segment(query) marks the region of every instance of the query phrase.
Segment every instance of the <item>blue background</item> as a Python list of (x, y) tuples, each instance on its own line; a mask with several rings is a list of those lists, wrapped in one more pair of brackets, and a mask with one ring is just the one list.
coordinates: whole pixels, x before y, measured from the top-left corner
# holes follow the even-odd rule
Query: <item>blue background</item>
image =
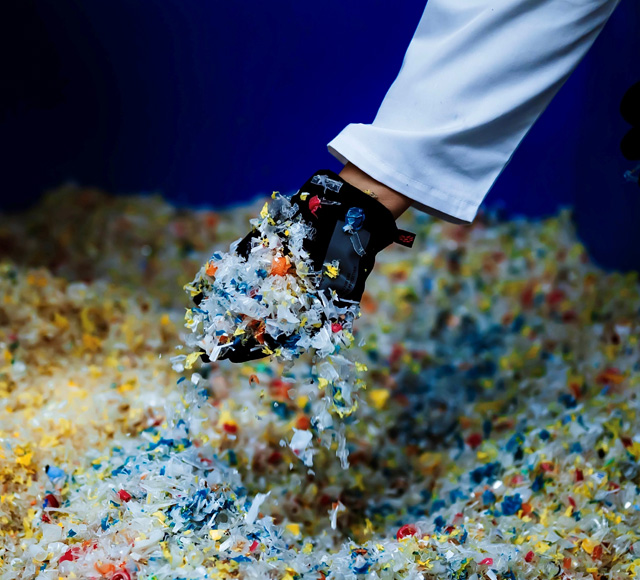
[[(43, 190), (70, 179), (118, 193), (160, 191), (178, 204), (226, 206), (274, 190), (294, 191), (316, 168), (340, 168), (326, 150), (326, 144), (349, 122), (369, 122), (398, 71), (405, 51), (425, 6), (423, 0), (348, 2), (333, 0), (285, 0), (233, 2), (210, 0), (19, 0), (12, 2), (13, 18), (3, 18), (0, 50), (6, 63), (0, 85), (0, 136), (3, 152), (2, 207), (15, 209), (32, 203)], [(588, 55), (529, 134), (487, 198), (487, 204), (501, 204), (509, 213), (539, 216), (554, 212), (560, 205), (574, 204), (580, 232), (598, 261), (614, 267), (640, 267), (640, 189), (624, 182), (621, 174), (632, 165), (619, 154), (618, 144), (627, 127), (617, 112), (624, 90), (640, 77), (640, 2), (624, 0)]]

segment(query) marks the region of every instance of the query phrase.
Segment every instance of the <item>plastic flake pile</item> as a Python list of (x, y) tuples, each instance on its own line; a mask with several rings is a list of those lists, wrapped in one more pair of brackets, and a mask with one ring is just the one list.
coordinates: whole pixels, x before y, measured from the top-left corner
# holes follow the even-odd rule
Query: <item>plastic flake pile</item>
[[(636, 276), (604, 273), (591, 263), (575, 237), (568, 213), (542, 222), (506, 221), (484, 217), (466, 229), (411, 214), (405, 226), (420, 233), (413, 250), (396, 247), (381, 253), (361, 305), (363, 315), (353, 323), (353, 358), (369, 367), (362, 374), (366, 387), (353, 394), (359, 408), (339, 420), (350, 461), (346, 470), (337, 457), (339, 438), (325, 439), (313, 422), (323, 398), (312, 360), (301, 357), (236, 365), (223, 360), (176, 373), (171, 360), (189, 338), (182, 321), (189, 299), (182, 290), (200, 266), (247, 232), (261, 205), (217, 213), (173, 208), (158, 198), (112, 198), (94, 191), (57, 191), (27, 213), (0, 218), (0, 578), (143, 580), (219, 578), (282, 579), (551, 579), (624, 579), (640, 575), (640, 428), (638, 323), (640, 295)], [(313, 447), (313, 471), (305, 463), (305, 451)]]

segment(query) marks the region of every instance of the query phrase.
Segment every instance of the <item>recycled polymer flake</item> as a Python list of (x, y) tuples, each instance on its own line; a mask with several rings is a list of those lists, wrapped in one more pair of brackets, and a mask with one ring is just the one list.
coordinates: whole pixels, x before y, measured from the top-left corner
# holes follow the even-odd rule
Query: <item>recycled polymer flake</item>
[[(0, 578), (4, 580), (76, 578), (123, 580), (234, 578), (302, 580), (324, 578), (523, 580), (561, 578), (622, 580), (640, 575), (640, 423), (638, 317), (640, 301), (636, 276), (602, 272), (588, 260), (565, 213), (541, 222), (501, 221), (483, 216), (467, 229), (411, 214), (405, 225), (420, 234), (413, 250), (394, 247), (382, 253), (361, 304), (362, 316), (353, 322), (350, 357), (368, 386), (359, 391), (359, 407), (345, 417), (322, 407), (325, 388), (334, 402), (348, 397), (332, 388), (327, 357), (313, 362), (307, 356), (237, 365), (221, 361), (176, 372), (171, 361), (185, 341), (182, 318), (188, 304), (180, 288), (200, 265), (222, 262), (230, 244), (247, 231), (247, 219), (261, 210), (257, 205), (218, 213), (173, 208), (157, 198), (111, 198), (96, 191), (67, 189), (50, 195), (26, 214), (0, 217), (0, 399)], [(346, 326), (332, 319), (325, 332), (340, 333)], [(269, 280), (271, 268), (259, 268), (255, 278)], [(349, 468), (344, 470), (336, 455), (349, 453)]]

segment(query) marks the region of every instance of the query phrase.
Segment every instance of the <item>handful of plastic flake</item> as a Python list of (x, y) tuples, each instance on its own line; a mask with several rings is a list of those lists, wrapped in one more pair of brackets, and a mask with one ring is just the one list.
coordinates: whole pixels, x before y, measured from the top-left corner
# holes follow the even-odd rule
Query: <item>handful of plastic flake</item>
[(275, 193), (271, 203), (265, 203), (259, 218), (251, 220), (253, 230), (245, 239), (235, 242), (228, 253), (214, 253), (209, 261), (203, 265), (193, 282), (185, 287), (197, 304), (186, 313), (186, 325), (192, 333), (187, 340), (187, 345), (197, 350), (186, 358), (191, 365), (202, 352), (211, 361), (226, 358), (248, 360), (271, 355), (282, 361), (294, 360), (304, 352), (312, 351), (317, 358), (323, 358), (353, 344), (352, 325), (359, 312), (357, 303), (337, 299), (335, 291), (320, 287), (323, 277), (332, 277), (341, 266), (337, 263), (326, 263), (324, 270), (317, 270), (303, 244), (304, 240), (313, 238), (316, 232), (298, 213), (296, 204), (284, 196)]

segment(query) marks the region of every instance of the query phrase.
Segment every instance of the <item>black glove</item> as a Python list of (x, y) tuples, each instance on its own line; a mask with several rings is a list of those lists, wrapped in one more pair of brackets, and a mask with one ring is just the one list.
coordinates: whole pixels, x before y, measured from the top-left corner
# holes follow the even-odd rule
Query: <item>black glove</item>
[[(625, 94), (621, 103), (620, 110), (623, 117), (632, 127), (622, 139), (620, 147), (625, 158), (629, 160), (640, 160), (640, 82), (636, 82)], [(640, 179), (637, 184), (640, 185)]]
[[(376, 254), (394, 242), (411, 248), (415, 234), (398, 229), (390, 211), (373, 197), (346, 182), (333, 171), (322, 170), (315, 173), (292, 198), (291, 202), (299, 206), (295, 216), (301, 216), (315, 231), (315, 235), (302, 244), (311, 258), (315, 271), (323, 272), (317, 288), (336, 291), (339, 301), (359, 302), (363, 293), (366, 280), (373, 268)], [(240, 339), (230, 348), (225, 350), (222, 357), (236, 363), (266, 357), (260, 349), (256, 349), (257, 343), (255, 337)], [(246, 258), (252, 246), (252, 240), (259, 234), (251, 232), (237, 245), (236, 254)], [(267, 346), (273, 350), (287, 337), (276, 338), (264, 336)], [(337, 274), (325, 265), (335, 261), (339, 264)]]

